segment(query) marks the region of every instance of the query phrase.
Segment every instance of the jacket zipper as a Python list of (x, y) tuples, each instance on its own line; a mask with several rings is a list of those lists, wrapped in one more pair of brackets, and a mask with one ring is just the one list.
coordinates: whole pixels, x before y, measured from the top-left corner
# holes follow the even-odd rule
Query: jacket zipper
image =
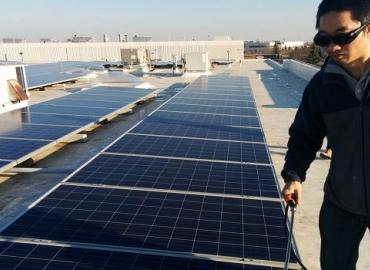
[(368, 194), (366, 174), (365, 154), (366, 149), (365, 148), (365, 136), (364, 119), (363, 106), (363, 102), (361, 102), (360, 105), (361, 122), (362, 136), (362, 166), (364, 182), (365, 198), (365, 206), (367, 214), (368, 215), (370, 215), (369, 208), (368, 198)]

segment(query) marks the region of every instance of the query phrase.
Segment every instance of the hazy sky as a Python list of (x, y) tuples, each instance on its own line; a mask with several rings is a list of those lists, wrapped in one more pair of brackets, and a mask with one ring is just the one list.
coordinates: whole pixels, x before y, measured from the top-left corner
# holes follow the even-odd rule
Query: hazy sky
[(105, 32), (111, 41), (118, 41), (118, 33), (127, 34), (130, 41), (133, 35), (150, 36), (156, 41), (163, 40), (188, 40), (194, 38), (198, 40), (207, 40), (215, 36), (230, 35), (233, 39), (252, 40), (311, 40), (315, 32), (315, 14), (320, 0), (184, 0), (180, 1), (176, 0), (69, 0), (0, 0), (2, 12), (0, 18), (0, 38), (9, 37), (25, 38), (30, 42), (38, 42), (40, 38), (52, 38), (63, 41), (75, 34), (82, 36), (91, 36), (96, 41), (101, 41)]

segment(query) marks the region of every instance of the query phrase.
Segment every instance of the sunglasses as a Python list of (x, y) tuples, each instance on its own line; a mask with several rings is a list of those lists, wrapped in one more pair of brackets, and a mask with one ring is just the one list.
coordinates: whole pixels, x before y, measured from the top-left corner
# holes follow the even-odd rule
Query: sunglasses
[(315, 36), (313, 40), (315, 44), (321, 47), (325, 47), (330, 45), (331, 42), (337, 45), (346, 45), (350, 43), (356, 39), (361, 32), (369, 23), (367, 23), (347, 33), (340, 33), (332, 36), (330, 35), (325, 35), (318, 33)]

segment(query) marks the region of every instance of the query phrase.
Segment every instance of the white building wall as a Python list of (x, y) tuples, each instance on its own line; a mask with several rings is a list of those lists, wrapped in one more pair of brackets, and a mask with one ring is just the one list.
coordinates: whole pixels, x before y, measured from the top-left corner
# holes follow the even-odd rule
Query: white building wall
[[(174, 54), (180, 57), (189, 52), (209, 52), (209, 59), (227, 59), (227, 51), (230, 51), (230, 58), (237, 60), (244, 58), (244, 41), (180, 41), (176, 42), (129, 42), (121, 43), (117, 42), (103, 43), (35, 43), (11, 44), (0, 44), (0, 60), (19, 61), (23, 60), (24, 63), (42, 63), (64, 61), (102, 61), (107, 60), (112, 61), (121, 60), (120, 49), (125, 48), (141, 48), (148, 49), (152, 54), (152, 58), (156, 58), (164, 60), (171, 60)], [(18, 53), (23, 52), (22, 56)]]

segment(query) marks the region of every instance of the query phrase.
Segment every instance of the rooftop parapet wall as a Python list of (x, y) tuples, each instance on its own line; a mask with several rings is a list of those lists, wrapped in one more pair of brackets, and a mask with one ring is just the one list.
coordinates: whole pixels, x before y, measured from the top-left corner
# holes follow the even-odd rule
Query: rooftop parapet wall
[(308, 64), (296, 60), (292, 60), (288, 59), (290, 60), (284, 60), (282, 67), (303, 79), (307, 81), (310, 81), (315, 74), (320, 70), (318, 67)]

